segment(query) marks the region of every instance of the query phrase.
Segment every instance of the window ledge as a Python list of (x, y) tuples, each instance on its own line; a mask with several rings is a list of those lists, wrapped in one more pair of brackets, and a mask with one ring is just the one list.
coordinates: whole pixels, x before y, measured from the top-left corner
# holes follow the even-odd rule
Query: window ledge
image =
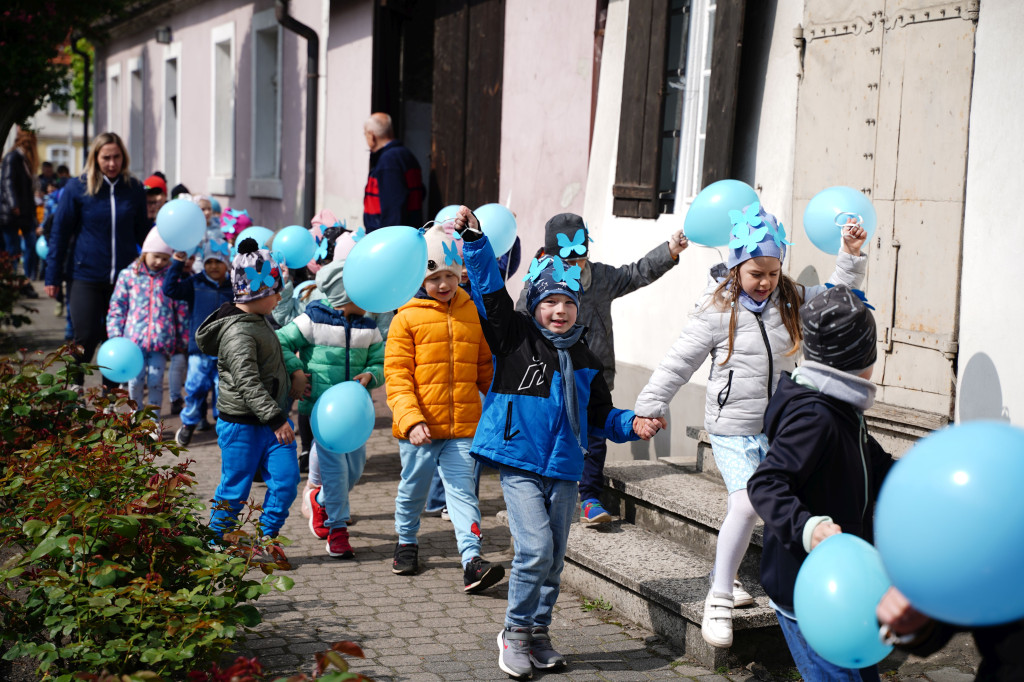
[(283, 184), (281, 180), (276, 178), (259, 178), (248, 180), (248, 193), (251, 198), (260, 198), (275, 199), (279, 200), (283, 198)]
[(234, 177), (211, 177), (208, 182), (208, 190), (210, 194), (229, 196), (235, 196), (235, 181)]

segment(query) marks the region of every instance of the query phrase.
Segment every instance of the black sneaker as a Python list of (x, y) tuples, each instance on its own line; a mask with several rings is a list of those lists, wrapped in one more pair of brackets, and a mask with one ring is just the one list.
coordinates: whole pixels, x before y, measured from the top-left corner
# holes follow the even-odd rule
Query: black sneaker
[(308, 451), (304, 451), (299, 453), (298, 458), (298, 464), (300, 473), (309, 473), (309, 467), (310, 455)]
[(183, 424), (175, 434), (175, 439), (178, 444), (183, 447), (187, 447), (191, 440), (197, 425), (187, 425)]
[(173, 400), (172, 399), (170, 406), (172, 415), (179, 415), (182, 411), (184, 407), (184, 402), (183, 398), (178, 398)]
[(412, 575), (418, 570), (418, 544), (404, 544), (396, 543), (393, 562), (392, 570), (394, 574), (403, 575)]
[(473, 558), (464, 568), (464, 592), (469, 593), (477, 593), (499, 582), (504, 576), (505, 572), (503, 566), (489, 563), (478, 556)]
[(207, 431), (213, 428), (213, 424), (204, 418), (199, 422), (197, 429), (198, 431), (203, 432)]

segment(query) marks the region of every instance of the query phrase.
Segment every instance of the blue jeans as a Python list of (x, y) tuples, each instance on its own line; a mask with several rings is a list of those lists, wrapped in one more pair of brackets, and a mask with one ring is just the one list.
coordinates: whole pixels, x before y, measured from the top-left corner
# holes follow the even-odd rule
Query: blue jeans
[[(138, 376), (128, 381), (128, 389), (129, 397), (136, 402), (140, 411), (146, 405), (155, 405), (158, 409), (162, 406), (163, 398), (163, 380), (168, 358), (162, 352), (143, 351), (144, 359), (144, 367)], [(146, 401), (142, 400), (146, 393)]]
[[(189, 354), (188, 359), (188, 371), (185, 383), (185, 404), (180, 416), (182, 424), (189, 425), (198, 425), (203, 416), (202, 404), (211, 387), (214, 391), (214, 407), (216, 403), (217, 393), (219, 386), (219, 376), (217, 370), (217, 360), (216, 356), (201, 354)], [(217, 418), (217, 409), (213, 407), (213, 417)]]
[(807, 682), (879, 682), (877, 665), (857, 670), (838, 667), (819, 656), (808, 644), (800, 631), (798, 623), (776, 610), (777, 617), (792, 656), (803, 678)]
[(581, 480), (579, 486), (579, 495), (581, 500), (599, 499), (604, 487), (603, 472), (606, 460), (607, 444), (605, 439), (588, 433), (587, 452), (584, 457), (584, 465)]
[(549, 478), (528, 471), (500, 465), (499, 476), (508, 513), (510, 531), (514, 541), (515, 553), (509, 580), (508, 603), (505, 620), (505, 627), (546, 627), (551, 624), (553, 607), (560, 591), (560, 580), (570, 527), (577, 508), (578, 482)]
[(472, 438), (434, 439), (432, 443), (416, 446), (405, 440), (398, 440), (402, 470), (396, 498), (395, 527), (401, 544), (416, 544), (420, 522), (434, 472), (439, 470), (446, 492), (448, 510), (455, 532), (459, 552), (464, 565), (481, 553), (479, 503), (474, 488), (474, 475), (475, 461), (469, 453)]
[(182, 398), (182, 389), (186, 379), (187, 365), (187, 356), (182, 353), (176, 353), (171, 356), (168, 368), (168, 385), (169, 399), (172, 401)]
[(325, 507), (328, 516), (325, 526), (330, 529), (347, 527), (347, 523), (350, 518), (349, 493), (362, 475), (366, 461), (366, 448), (362, 446), (348, 453), (334, 453), (321, 448), (314, 442), (310, 456), (311, 463), (315, 457), (318, 464), (318, 477), (323, 484), (317, 500)]
[[(436, 513), (442, 511), (446, 506), (446, 498), (443, 483), (439, 473), (435, 472), (431, 484), (427, 500), (425, 509), (427, 513)], [(475, 468), (474, 472), (475, 482), (475, 493), (479, 499), (479, 488), (482, 471), (482, 466), (479, 461), (475, 461)]]
[(220, 535), (234, 528), (235, 521), (250, 493), (255, 472), (260, 471), (267, 487), (260, 524), (263, 535), (276, 536), (288, 516), (290, 507), (297, 496), (297, 487), (300, 479), (295, 442), (285, 445), (279, 444), (273, 431), (269, 426), (239, 424), (218, 419), (217, 432), (222, 461), (220, 482), (214, 494), (214, 504), (226, 502), (228, 509), (212, 509), (210, 527)]

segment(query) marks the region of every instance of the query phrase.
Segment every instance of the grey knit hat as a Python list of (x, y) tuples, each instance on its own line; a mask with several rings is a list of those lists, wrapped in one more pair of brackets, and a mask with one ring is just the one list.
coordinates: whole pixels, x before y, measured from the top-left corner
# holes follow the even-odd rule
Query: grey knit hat
[(845, 285), (838, 285), (824, 291), (805, 303), (800, 309), (803, 338), (803, 354), (805, 359), (821, 363), (842, 371), (857, 373), (873, 365), (877, 357), (876, 338), (876, 327), (872, 313), (856, 293)]
[(253, 238), (245, 238), (238, 246), (238, 252), (232, 261), (231, 278), (235, 302), (240, 303), (254, 301), (279, 292), (284, 288), (278, 265), (274, 262), (269, 250), (259, 249), (258, 243)]
[(548, 220), (545, 226), (545, 234), (544, 253), (548, 256), (558, 256), (564, 260), (589, 257), (589, 234), (582, 217), (572, 213), (563, 213), (554, 216)]

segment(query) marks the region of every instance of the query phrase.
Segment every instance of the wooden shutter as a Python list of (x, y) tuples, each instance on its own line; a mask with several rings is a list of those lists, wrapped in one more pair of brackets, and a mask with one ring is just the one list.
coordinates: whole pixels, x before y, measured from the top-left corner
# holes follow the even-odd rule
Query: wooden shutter
[(718, 0), (716, 5), (710, 85), (702, 176), (702, 187), (716, 181), (729, 178), (731, 174), (737, 99), (741, 60), (745, 7), (745, 0)]

